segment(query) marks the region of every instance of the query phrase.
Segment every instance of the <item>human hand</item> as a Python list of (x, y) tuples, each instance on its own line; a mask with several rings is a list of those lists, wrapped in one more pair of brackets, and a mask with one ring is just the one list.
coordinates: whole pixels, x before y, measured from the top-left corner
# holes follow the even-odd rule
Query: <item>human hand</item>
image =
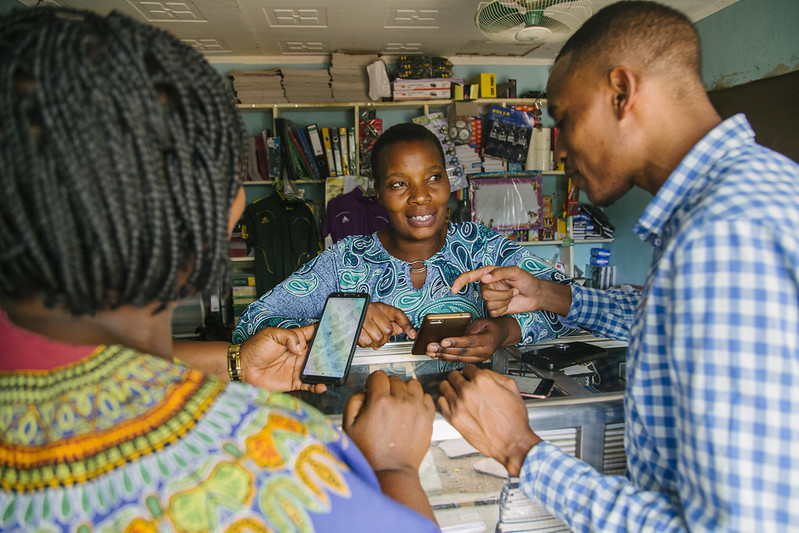
[(515, 382), (511, 379), (491, 371), (468, 365), (461, 370), (449, 372), (448, 378), (439, 385), (441, 395), (438, 400), (438, 408), (446, 420), (473, 446), (486, 456), (493, 458), (502, 464), (512, 476), (518, 476), (522, 465), (530, 449), (542, 440), (529, 427), (527, 410), (521, 398)]
[(564, 316), (568, 314), (571, 303), (571, 290), (568, 285), (540, 279), (517, 266), (501, 267), (490, 265), (460, 275), (453, 283), (452, 294), (460, 291), (466, 284), (479, 281), (481, 285), (481, 295), (491, 316), (498, 316), (543, 310), (551, 311)]
[(458, 337), (451, 337), (443, 339), (438, 343), (429, 343), (426, 349), (426, 354), (432, 358), (455, 362), (470, 363), (475, 363), (484, 361), (491, 357), (498, 347), (515, 344), (521, 341), (521, 332), (517, 321), (511, 317), (502, 317), (497, 319), (481, 318), (473, 320), (467, 328), (466, 335)]
[(289, 329), (269, 327), (262, 329), (242, 343), (241, 352), (242, 373), (245, 381), (250, 384), (277, 391), (307, 390), (316, 393), (322, 393), (327, 389), (325, 384), (304, 384), (299, 378), (308, 350), (308, 341), (312, 338), (315, 326), (310, 325), (300, 328)]
[(416, 333), (410, 321), (404, 312), (398, 308), (381, 302), (370, 302), (359, 338), (358, 345), (362, 347), (371, 347), (376, 350), (387, 343), (392, 336), (405, 332), (409, 339), (415, 339)]
[(376, 371), (367, 378), (366, 390), (350, 397), (345, 406), (343, 417), (343, 428), (359, 448), (375, 471), (402, 470), (418, 476), (418, 470), (430, 444), (435, 408), (431, 395), (424, 393), (419, 381), (412, 379), (406, 383), (396, 376), (388, 376), (382, 371)]

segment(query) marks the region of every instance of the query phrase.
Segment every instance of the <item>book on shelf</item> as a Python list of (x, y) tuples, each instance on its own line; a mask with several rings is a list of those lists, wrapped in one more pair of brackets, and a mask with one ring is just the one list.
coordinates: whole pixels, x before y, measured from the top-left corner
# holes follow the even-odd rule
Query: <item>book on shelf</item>
[(339, 127), (338, 132), (338, 137), (340, 145), (342, 175), (351, 175), (350, 166), (348, 142), (348, 133), (346, 127)]
[(297, 139), (301, 149), (304, 161), (306, 162), (315, 179), (319, 180), (324, 178), (316, 163), (314, 153), (307, 131), (304, 127), (295, 127), (293, 132)]
[(356, 168), (356, 164), (357, 156), (356, 158), (357, 146), (355, 140), (355, 127), (351, 127), (347, 129), (348, 146), (349, 156), (349, 164), (352, 175), (358, 175), (358, 169)]
[(332, 147), (334, 163), (335, 163), (336, 172), (338, 176), (344, 175), (343, 170), (342, 160), (341, 153), (341, 145), (339, 135), (339, 130), (336, 127), (330, 128), (331, 143)]
[(332, 142), (330, 128), (326, 127), (322, 127), (321, 130), (322, 140), (328, 167), (328, 172), (330, 177), (335, 177), (339, 175), (335, 164), (335, 159), (332, 146)]
[(280, 139), (279, 137), (267, 136), (266, 141), (267, 158), (268, 170), (267, 175), (268, 179), (277, 180), (281, 178), (282, 171), (281, 148)]
[(319, 171), (320, 177), (322, 180), (330, 176), (327, 159), (320, 134), (318, 124), (311, 124), (306, 126), (306, 130), (313, 154), (314, 160)]
[(298, 163), (298, 167), (294, 168), (298, 179), (315, 179), (314, 173), (306, 154), (301, 145), (296, 128), (288, 128), (287, 133), (290, 143), (290, 148), (293, 153), (293, 158), (292, 160)]
[(253, 180), (267, 180), (269, 177), (268, 151), (266, 145), (266, 141), (262, 133), (261, 135), (255, 136), (257, 163), (257, 170), (258, 168), (257, 177), (253, 176)]
[(258, 155), (257, 148), (256, 136), (249, 136), (247, 140), (247, 167), (246, 180), (251, 181), (257, 181), (263, 179), (260, 174)]
[(277, 133), (281, 140), (280, 143), (283, 168), (285, 170), (287, 178), (292, 181), (317, 179), (308, 156), (302, 147), (301, 142), (297, 135), (298, 132), (304, 132), (303, 128), (298, 128), (295, 124), (288, 120), (281, 118), (277, 118), (275, 122)]

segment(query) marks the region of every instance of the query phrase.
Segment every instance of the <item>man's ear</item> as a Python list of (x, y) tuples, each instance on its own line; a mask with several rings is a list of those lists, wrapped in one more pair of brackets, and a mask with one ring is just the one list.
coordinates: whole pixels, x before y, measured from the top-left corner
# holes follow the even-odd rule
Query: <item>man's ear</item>
[(630, 110), (634, 104), (638, 95), (637, 90), (637, 80), (634, 74), (628, 67), (618, 66), (612, 69), (608, 75), (608, 80), (611, 92), (613, 111), (619, 119), (623, 118)]

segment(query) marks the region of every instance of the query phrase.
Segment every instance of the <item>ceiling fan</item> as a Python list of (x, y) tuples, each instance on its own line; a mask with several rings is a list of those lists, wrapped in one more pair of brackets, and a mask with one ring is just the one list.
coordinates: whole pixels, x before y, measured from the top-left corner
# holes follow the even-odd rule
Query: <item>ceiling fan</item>
[(535, 46), (566, 37), (580, 27), (593, 13), (593, 8), (589, 0), (495, 0), (480, 3), (475, 16), (475, 24), (489, 40), (502, 44)]

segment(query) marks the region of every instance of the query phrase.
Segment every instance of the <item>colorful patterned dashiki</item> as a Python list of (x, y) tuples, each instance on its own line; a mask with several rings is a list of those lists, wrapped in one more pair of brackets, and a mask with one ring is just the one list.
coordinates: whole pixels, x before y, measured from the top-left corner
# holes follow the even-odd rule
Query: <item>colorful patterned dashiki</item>
[(179, 364), (118, 346), (97, 346), (87, 355), (55, 369), (14, 370), (28, 356), (29, 346), (47, 347), (57, 361), (74, 349), (17, 328), (0, 312), (0, 531), (150, 532), (165, 531), (309, 532), (314, 531), (438, 531), (430, 520), (382, 495), (374, 473), (356, 446), (318, 411), (289, 396), (241, 384), (226, 384)]
[[(434, 256), (426, 260), (427, 276), (423, 286), (418, 289), (413, 286), (410, 277), (410, 263), (395, 258), (386, 251), (376, 234), (348, 237), (334, 244), (248, 307), (234, 331), (234, 342), (239, 343), (265, 327), (296, 327), (315, 322), (320, 315), (327, 295), (332, 292), (368, 292), (373, 301), (386, 303), (403, 310), (416, 329), (426, 314), (444, 312), (470, 312), (476, 318), (489, 316), (481, 296), (478, 282), (470, 284), (453, 296), (450, 291), (453, 281), (462, 273), (487, 265), (516, 265), (540, 278), (565, 283), (572, 282), (568, 277), (515, 242), (478, 223), (449, 224), (444, 245)], [(540, 312), (515, 314), (521, 328), (523, 343), (528, 344), (572, 333), (577, 330), (563, 326), (555, 313)]]

